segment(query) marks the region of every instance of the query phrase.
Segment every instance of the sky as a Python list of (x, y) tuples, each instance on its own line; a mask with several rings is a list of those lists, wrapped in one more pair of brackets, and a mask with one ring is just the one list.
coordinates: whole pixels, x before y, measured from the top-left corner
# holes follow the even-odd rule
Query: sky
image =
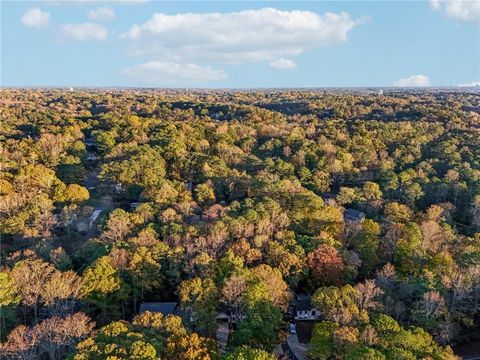
[(0, 85), (6, 87), (39, 86), (74, 87), (137, 87), (184, 88), (354, 87), (469, 86), (480, 85), (480, 0), (370, 1), (177, 1), (133, 0), (115, 1), (75, 0), (27, 1), (1, 0)]

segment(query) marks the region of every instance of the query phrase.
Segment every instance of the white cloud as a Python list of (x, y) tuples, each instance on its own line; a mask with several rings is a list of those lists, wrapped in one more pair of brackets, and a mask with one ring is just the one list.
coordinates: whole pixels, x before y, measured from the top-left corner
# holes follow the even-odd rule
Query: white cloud
[(106, 21), (111, 20), (115, 18), (115, 14), (113, 10), (111, 8), (107, 7), (100, 7), (87, 13), (87, 17), (91, 20), (96, 21)]
[(200, 66), (195, 64), (185, 63), (180, 63), (157, 61), (151, 61), (126, 68), (121, 71), (122, 74), (132, 79), (135, 83), (142, 84), (146, 84), (154, 86), (177, 85), (184, 85), (187, 83), (198, 83), (222, 80), (227, 78), (227, 74), (222, 70), (214, 69), (209, 66)]
[(295, 69), (297, 66), (295, 62), (289, 59), (282, 58), (278, 58), (280, 59), (273, 60), (269, 62), (270, 67), (274, 68), (275, 69)]
[(394, 82), (393, 85), (399, 87), (421, 87), (430, 86), (430, 81), (428, 77), (424, 75), (414, 75), (409, 77), (400, 79), (400, 80)]
[(92, 39), (95, 40), (105, 40), (108, 35), (107, 29), (101, 25), (92, 23), (81, 23), (79, 24), (66, 24), (61, 27), (62, 32), (65, 37), (72, 40), (79, 41), (84, 41)]
[(464, 22), (480, 22), (480, 0), (430, 0), (431, 7), (438, 11), (442, 11), (445, 15), (447, 17), (454, 20)]
[(238, 63), (246, 61), (271, 61), (276, 59), (298, 55), (310, 49), (323, 46), (329, 46), (346, 41), (348, 33), (356, 26), (366, 21), (366, 19), (353, 20), (348, 13), (327, 13), (320, 15), (310, 11), (283, 11), (271, 8), (262, 9), (227, 13), (185, 13), (175, 14), (155, 13), (146, 23), (133, 25), (122, 37), (131, 41), (133, 53), (137, 55), (150, 55), (157, 59), (178, 62), (213, 60), (219, 62)]
[(475, 81), (468, 83), (464, 83), (457, 85), (460, 87), (473, 87), (480, 86), (480, 79), (479, 81)]
[(430, 3), (431, 7), (435, 10), (439, 10), (440, 8), (440, 0), (430, 0)]
[(31, 27), (35, 27), (37, 28), (47, 26), (49, 22), (50, 16), (49, 12), (45, 12), (38, 8), (34, 8), (27, 10), (21, 18), (21, 21), (24, 26)]

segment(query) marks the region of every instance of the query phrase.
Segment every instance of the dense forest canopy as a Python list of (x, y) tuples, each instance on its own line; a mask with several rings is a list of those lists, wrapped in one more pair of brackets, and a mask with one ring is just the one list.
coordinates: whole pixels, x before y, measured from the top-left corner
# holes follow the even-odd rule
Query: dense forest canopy
[[(196, 90), (37, 90), (5, 89), (0, 91), (0, 230), (1, 234), (0, 305), (1, 355), (7, 359), (281, 359), (277, 344), (289, 344), (296, 300), (303, 295), (322, 316), (310, 323), (308, 356), (312, 359), (456, 359), (451, 347), (480, 338), (480, 92), (473, 90), (378, 91), (300, 90), (230, 91)], [(178, 312), (168, 315), (157, 312), (140, 312), (141, 305), (153, 302), (178, 303)], [(223, 349), (217, 340), (220, 313), (235, 319)]]

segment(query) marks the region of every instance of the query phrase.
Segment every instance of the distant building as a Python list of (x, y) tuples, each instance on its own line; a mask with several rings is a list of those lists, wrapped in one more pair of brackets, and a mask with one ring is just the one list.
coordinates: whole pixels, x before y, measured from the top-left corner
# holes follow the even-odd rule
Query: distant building
[(92, 161), (97, 160), (98, 158), (96, 154), (94, 153), (89, 153), (87, 156), (87, 160)]
[(135, 210), (140, 204), (140, 202), (134, 202), (130, 204), (130, 210)]
[(362, 222), (365, 218), (365, 213), (362, 212), (351, 208), (346, 208), (344, 212), (344, 218), (345, 222), (352, 222), (357, 223)]
[(295, 320), (299, 320), (312, 321), (320, 319), (321, 315), (319, 311), (311, 306), (311, 296), (304, 294), (297, 294), (295, 297), (294, 306), (293, 304), (294, 310), (294, 316)]
[(384, 92), (381, 88), (378, 92), (378, 96), (383, 96), (384, 94)]
[(238, 319), (237, 319), (237, 315), (233, 312), (228, 311), (226, 312), (219, 312), (216, 317), (217, 322), (222, 323), (227, 322), (231, 325), (237, 323), (237, 320), (242, 321), (244, 321), (247, 315), (243, 314), (238, 314)]
[(174, 314), (173, 315), (177, 314), (177, 303), (173, 302), (143, 302), (140, 306), (139, 313), (141, 314), (147, 311), (149, 311), (155, 313), (160, 313), (165, 316)]

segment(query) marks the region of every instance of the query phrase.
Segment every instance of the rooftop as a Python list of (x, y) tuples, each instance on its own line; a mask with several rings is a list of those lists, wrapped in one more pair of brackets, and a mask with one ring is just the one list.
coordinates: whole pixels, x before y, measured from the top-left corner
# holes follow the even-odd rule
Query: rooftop
[(365, 213), (362, 212), (351, 208), (346, 208), (344, 212), (344, 216), (345, 220), (354, 221), (360, 221), (364, 219), (365, 219)]
[(165, 316), (172, 314), (175, 314), (176, 306), (177, 308), (177, 303), (173, 302), (145, 302), (140, 305), (140, 308), (139, 313), (143, 313), (147, 311), (161, 313)]
[(306, 294), (296, 294), (294, 304), (296, 312), (297, 311), (306, 310), (310, 310), (311, 308), (311, 297)]

